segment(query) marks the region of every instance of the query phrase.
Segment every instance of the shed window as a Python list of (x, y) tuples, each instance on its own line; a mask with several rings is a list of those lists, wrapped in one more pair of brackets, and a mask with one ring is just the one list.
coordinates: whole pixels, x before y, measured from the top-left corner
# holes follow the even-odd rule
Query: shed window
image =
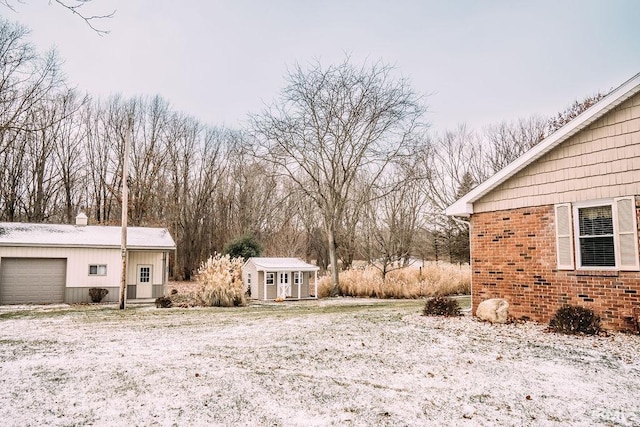
[(247, 282), (250, 286), (251, 282), (251, 273), (248, 273), (247, 276)]
[(267, 272), (266, 275), (266, 284), (269, 285), (274, 285), (274, 281), (275, 273), (273, 272)]
[(107, 273), (107, 266), (105, 265), (93, 264), (89, 266), (89, 275), (92, 276), (105, 276)]
[(295, 285), (302, 284), (302, 272), (294, 272), (293, 275), (293, 282)]
[(288, 284), (289, 280), (289, 276), (288, 273), (280, 273), (280, 283), (283, 284)]

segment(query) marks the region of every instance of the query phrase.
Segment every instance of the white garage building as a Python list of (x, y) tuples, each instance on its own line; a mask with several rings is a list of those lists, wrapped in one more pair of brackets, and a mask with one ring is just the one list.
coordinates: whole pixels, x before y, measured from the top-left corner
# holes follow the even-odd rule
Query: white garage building
[[(15, 304), (77, 303), (90, 302), (89, 288), (103, 288), (109, 291), (103, 302), (115, 302), (119, 300), (122, 261), (121, 252), (121, 226), (62, 225), (18, 223), (0, 223), (0, 305)], [(127, 227), (127, 299), (155, 298), (164, 295), (168, 278), (169, 253), (175, 250), (175, 243), (167, 230), (162, 228)], [(82, 225), (82, 219), (87, 217), (83, 215), (78, 217)]]

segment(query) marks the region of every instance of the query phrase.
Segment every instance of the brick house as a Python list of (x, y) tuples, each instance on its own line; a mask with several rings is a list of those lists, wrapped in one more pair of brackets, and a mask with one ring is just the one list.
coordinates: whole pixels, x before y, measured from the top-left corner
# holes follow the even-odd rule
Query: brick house
[(638, 243), (640, 216), (640, 74), (638, 74), (446, 209), (448, 215), (469, 218), (470, 228), (473, 314), (481, 300), (497, 297), (505, 298), (510, 303), (510, 316), (548, 322), (558, 308), (566, 304), (587, 306), (600, 315), (605, 329), (635, 330), (640, 312), (640, 271)]

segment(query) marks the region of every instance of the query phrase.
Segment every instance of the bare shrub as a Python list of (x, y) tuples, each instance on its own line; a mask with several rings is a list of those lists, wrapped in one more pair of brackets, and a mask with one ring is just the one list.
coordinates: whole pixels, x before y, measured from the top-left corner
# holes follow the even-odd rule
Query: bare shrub
[(92, 302), (93, 303), (100, 303), (102, 300), (109, 292), (107, 289), (101, 288), (90, 288), (89, 291), (89, 295)]
[(461, 309), (457, 300), (447, 297), (440, 296), (436, 296), (426, 301), (425, 306), (423, 310), (423, 315), (428, 316), (438, 316), (453, 317), (461, 315)]
[(168, 308), (172, 307), (173, 303), (170, 297), (166, 296), (160, 296), (162, 297), (158, 297), (155, 301), (156, 308)]
[(554, 316), (551, 320), (549, 325), (549, 329), (555, 332), (567, 334), (579, 334), (594, 335), (599, 333), (601, 328), (600, 317), (595, 314), (593, 310), (580, 306), (571, 306), (567, 305), (558, 309)]
[(242, 280), (242, 268), (243, 262), (242, 258), (237, 258), (231, 259), (229, 255), (224, 255), (216, 254), (201, 264), (196, 280), (199, 286), (196, 292), (196, 295), (201, 305), (223, 307), (242, 306), (246, 305), (246, 296)]
[[(427, 265), (421, 269), (410, 267), (389, 272), (384, 281), (378, 269), (367, 267), (363, 269), (357, 269), (347, 270), (340, 273), (339, 289), (339, 295), (359, 297), (394, 298), (405, 298), (405, 299), (470, 293), (470, 270), (468, 266), (461, 266), (440, 263)], [(323, 276), (318, 283), (318, 291), (319, 297), (326, 297), (330, 295), (332, 285), (330, 276)]]

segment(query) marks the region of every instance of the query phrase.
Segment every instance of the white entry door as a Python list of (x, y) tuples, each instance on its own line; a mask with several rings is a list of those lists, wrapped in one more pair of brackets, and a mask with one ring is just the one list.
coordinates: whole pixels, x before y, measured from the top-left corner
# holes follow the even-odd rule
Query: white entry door
[(289, 272), (279, 272), (278, 291), (278, 297), (282, 298), (291, 297), (291, 284), (289, 280)]
[(152, 265), (137, 265), (137, 279), (136, 294), (136, 298), (140, 299), (145, 298), (152, 298)]

